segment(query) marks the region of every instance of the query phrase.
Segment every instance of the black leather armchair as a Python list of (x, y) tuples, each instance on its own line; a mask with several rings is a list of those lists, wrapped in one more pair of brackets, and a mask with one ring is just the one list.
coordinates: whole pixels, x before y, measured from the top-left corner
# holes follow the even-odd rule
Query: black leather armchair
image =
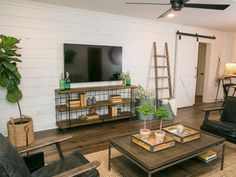
[[(95, 169), (100, 163), (96, 161), (90, 163), (83, 155), (78, 152), (75, 152), (65, 158), (64, 157), (61, 151), (59, 143), (68, 139), (72, 137), (70, 136), (60, 137), (59, 139), (55, 139), (46, 143), (33, 146), (29, 147), (18, 152), (1, 133), (0, 136), (0, 176), (3, 177), (53, 177), (51, 176), (58, 177), (66, 177), (70, 176), (70, 177), (74, 176), (79, 177), (99, 177), (99, 172)], [(50, 145), (56, 145), (60, 158), (60, 160), (55, 161), (31, 173), (30, 172), (22, 157), (18, 153), (24, 153), (38, 149)]]
[[(205, 116), (203, 122), (202, 126), (201, 124), (201, 129), (208, 132), (222, 136), (231, 141), (236, 142), (236, 97), (227, 97), (223, 108), (221, 107), (209, 109), (205, 109), (202, 111), (205, 111)], [(209, 117), (211, 111), (217, 111), (221, 112), (220, 120), (210, 120)]]

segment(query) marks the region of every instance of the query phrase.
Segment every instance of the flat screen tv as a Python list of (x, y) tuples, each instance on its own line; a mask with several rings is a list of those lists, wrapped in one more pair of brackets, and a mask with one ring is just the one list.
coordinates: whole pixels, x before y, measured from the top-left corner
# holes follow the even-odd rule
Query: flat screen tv
[(119, 76), (122, 71), (122, 47), (118, 46), (105, 46), (95, 45), (73, 44), (64, 44), (64, 72), (69, 72), (70, 74), (71, 83), (90, 82), (107, 81), (120, 80)]

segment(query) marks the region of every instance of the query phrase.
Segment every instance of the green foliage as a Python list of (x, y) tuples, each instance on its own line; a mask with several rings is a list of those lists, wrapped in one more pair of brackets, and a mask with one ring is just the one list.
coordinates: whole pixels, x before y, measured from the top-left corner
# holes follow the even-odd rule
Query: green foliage
[(159, 108), (154, 112), (156, 119), (160, 119), (160, 120), (168, 118), (170, 114), (168, 110), (164, 108)]
[(21, 62), (21, 61), (18, 57), (22, 56), (16, 52), (20, 48), (16, 46), (20, 41), (20, 40), (13, 37), (2, 35), (0, 35), (0, 86), (6, 88), (7, 90), (6, 98), (9, 102), (14, 103), (18, 102), (22, 97), (23, 96), (18, 86), (20, 84), (21, 76), (18, 70), (17, 66), (17, 62)]
[(153, 114), (154, 110), (154, 106), (149, 102), (145, 102), (145, 103), (137, 107), (136, 108), (139, 113), (145, 116), (147, 116)]
[(140, 85), (138, 85), (136, 93), (136, 98), (139, 99), (143, 99), (150, 100), (152, 98), (153, 94), (151, 91), (146, 90)]

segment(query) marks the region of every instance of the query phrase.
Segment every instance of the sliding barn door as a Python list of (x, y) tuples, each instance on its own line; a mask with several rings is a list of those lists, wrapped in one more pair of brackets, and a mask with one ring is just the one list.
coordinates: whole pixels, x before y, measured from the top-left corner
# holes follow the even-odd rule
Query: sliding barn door
[(192, 37), (182, 36), (181, 39), (177, 38), (176, 68), (176, 96), (177, 104), (178, 108), (184, 107), (191, 106), (195, 103), (196, 81), (197, 69), (198, 47), (198, 43), (195, 38)]

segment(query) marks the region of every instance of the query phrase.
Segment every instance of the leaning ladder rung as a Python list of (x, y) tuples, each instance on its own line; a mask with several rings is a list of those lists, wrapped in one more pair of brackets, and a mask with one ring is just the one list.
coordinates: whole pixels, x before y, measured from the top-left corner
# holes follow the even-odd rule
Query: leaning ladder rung
[(162, 58), (167, 58), (169, 56), (163, 55), (154, 55), (154, 56)]
[(156, 66), (156, 68), (170, 68), (167, 66)]
[(170, 87), (159, 87), (161, 88), (157, 88), (157, 90), (161, 90), (170, 89)]
[(160, 98), (160, 100), (168, 100), (166, 99), (170, 100), (172, 98), (168, 97), (163, 97), (165, 98)]
[(160, 77), (157, 77), (157, 79), (166, 79), (171, 77), (169, 76), (164, 76)]

